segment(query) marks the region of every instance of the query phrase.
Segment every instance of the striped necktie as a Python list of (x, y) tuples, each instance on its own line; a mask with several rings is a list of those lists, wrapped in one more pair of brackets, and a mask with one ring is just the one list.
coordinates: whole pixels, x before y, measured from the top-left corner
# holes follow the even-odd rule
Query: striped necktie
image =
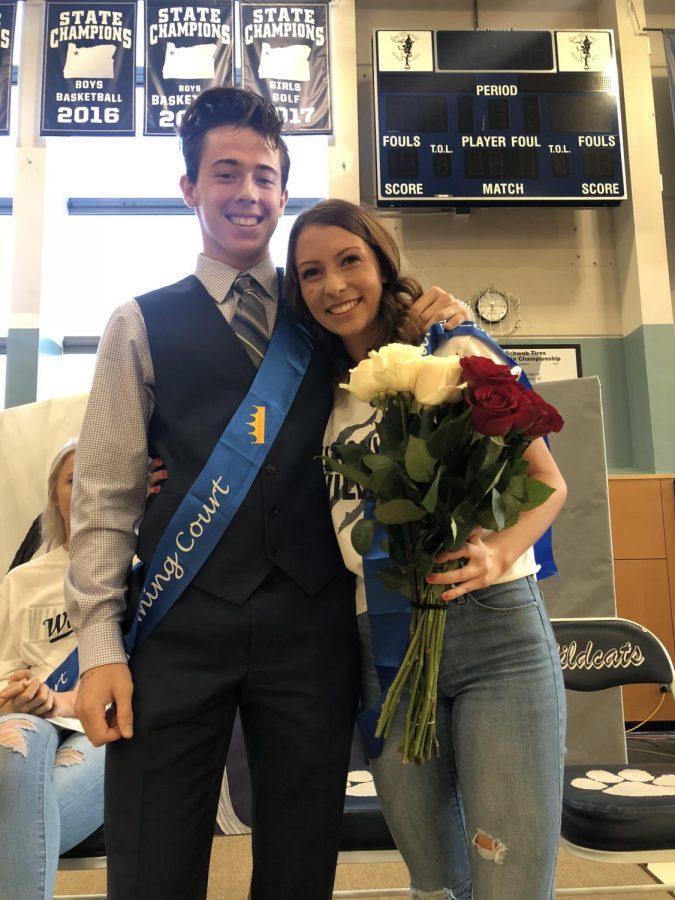
[(244, 274), (237, 277), (232, 286), (232, 291), (236, 299), (236, 310), (231, 322), (231, 326), (244, 345), (254, 364), (259, 368), (269, 343), (269, 337), (265, 307), (260, 297), (256, 292), (257, 282), (249, 275)]

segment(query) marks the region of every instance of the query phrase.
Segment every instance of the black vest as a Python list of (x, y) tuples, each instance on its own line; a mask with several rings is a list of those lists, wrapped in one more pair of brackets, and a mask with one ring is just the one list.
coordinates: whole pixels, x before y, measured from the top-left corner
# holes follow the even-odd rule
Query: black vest
[[(181, 281), (138, 298), (146, 326), (155, 379), (155, 407), (149, 425), (149, 453), (164, 459), (169, 476), (160, 493), (149, 497), (139, 534), (138, 555), (146, 564), (179, 503), (203, 467), (222, 432), (246, 394), (257, 372), (245, 349), (200, 281), (193, 275)], [(316, 457), (321, 452), (323, 435), (332, 404), (331, 370), (319, 353), (314, 352), (292, 407), (249, 492), (226, 531), (193, 581), (194, 586), (233, 602), (243, 602), (276, 565), (289, 575), (306, 593), (315, 594), (344, 568), (333, 530), (321, 462)]]

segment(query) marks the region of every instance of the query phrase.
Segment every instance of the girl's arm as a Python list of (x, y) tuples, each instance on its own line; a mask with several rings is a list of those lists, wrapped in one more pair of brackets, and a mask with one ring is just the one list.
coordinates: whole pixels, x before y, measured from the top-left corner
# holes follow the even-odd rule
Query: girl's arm
[(469, 539), (459, 551), (438, 555), (438, 563), (463, 558), (467, 561), (463, 568), (428, 576), (429, 583), (454, 585), (442, 595), (443, 599), (451, 601), (470, 591), (487, 587), (495, 582), (543, 534), (556, 517), (565, 502), (567, 489), (563, 478), (543, 439), (537, 438), (528, 448), (524, 455), (529, 464), (527, 476), (543, 482), (556, 490), (542, 505), (521, 514), (516, 524), (500, 532), (492, 532), (482, 541), (479, 529)]

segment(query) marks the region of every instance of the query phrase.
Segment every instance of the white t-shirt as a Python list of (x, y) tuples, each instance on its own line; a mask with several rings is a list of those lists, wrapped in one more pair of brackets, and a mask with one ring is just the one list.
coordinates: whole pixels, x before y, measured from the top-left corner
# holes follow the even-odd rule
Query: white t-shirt
[[(66, 549), (62, 546), (9, 571), (0, 585), (0, 690), (5, 687), (10, 674), (19, 669), (30, 668), (32, 675), (44, 681), (77, 645), (76, 637), (70, 625), (65, 607), (63, 584), (69, 558)], [(47, 721), (71, 730), (84, 731), (78, 718), (51, 717)]]
[[(334, 527), (345, 565), (356, 577), (356, 610), (359, 615), (367, 610), (363, 573), (363, 561), (361, 556), (354, 548), (351, 541), (351, 532), (354, 524), (363, 517), (365, 492), (361, 487), (339, 473), (326, 469), (326, 478)], [(332, 443), (373, 441), (375, 435), (375, 426), (380, 414), (369, 403), (360, 400), (348, 391), (337, 388), (333, 409), (324, 434), (324, 455), (330, 455)], [(475, 355), (489, 357), (499, 363), (504, 362), (483, 341), (470, 335), (450, 338), (439, 347), (434, 355), (441, 356), (455, 354), (462, 356)], [(529, 547), (495, 583), (502, 583), (536, 573), (537, 569), (533, 549)], [(488, 530), (483, 530), (483, 536), (490, 534)]]

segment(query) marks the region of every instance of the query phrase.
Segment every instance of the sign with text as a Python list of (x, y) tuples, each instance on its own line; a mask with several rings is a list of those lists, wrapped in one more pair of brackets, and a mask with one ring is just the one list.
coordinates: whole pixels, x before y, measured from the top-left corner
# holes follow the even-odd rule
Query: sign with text
[(508, 343), (502, 345), (504, 349), (513, 360), (521, 367), (532, 384), (543, 381), (554, 381), (577, 378), (582, 376), (581, 356), (580, 344), (564, 344), (544, 348), (525, 345)]
[(47, 0), (46, 6), (42, 95), (41, 135), (133, 135), (135, 102), (135, 37), (136, 3), (130, 1), (73, 3)]
[(0, 3), (0, 134), (7, 135), (9, 131), (13, 45), (16, 19), (16, 3)]
[(242, 86), (269, 99), (279, 111), (285, 121), (284, 132), (291, 134), (328, 133), (332, 132), (329, 51), (328, 3), (263, 5), (242, 2), (240, 6), (241, 16)]
[(168, 4), (162, 0), (150, 0), (146, 6), (145, 41), (145, 106), (144, 135), (174, 135), (186, 108), (199, 92), (214, 85), (233, 85), (232, 25), (233, 21), (233, 2), (199, 2), (180, 4)]

